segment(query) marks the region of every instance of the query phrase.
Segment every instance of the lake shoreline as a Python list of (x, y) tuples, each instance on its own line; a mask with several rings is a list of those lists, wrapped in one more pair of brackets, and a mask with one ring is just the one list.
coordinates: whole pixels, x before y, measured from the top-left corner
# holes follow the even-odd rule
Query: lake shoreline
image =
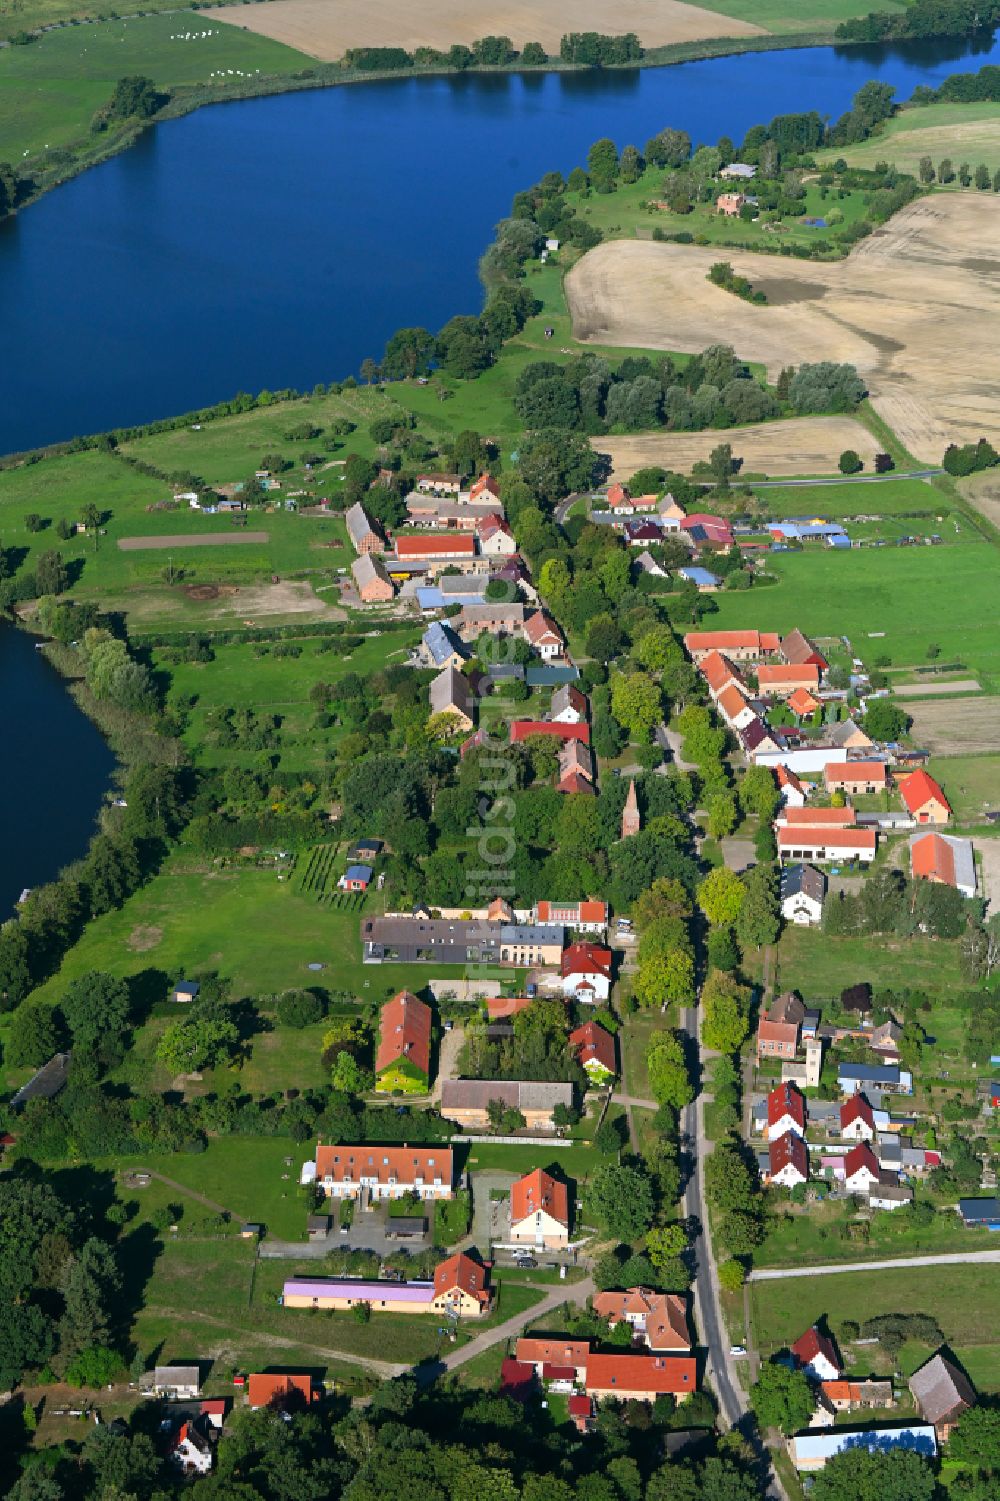
[(544, 66), (526, 68), (515, 63), (502, 67), (476, 66), (462, 71), (441, 67), (416, 66), (401, 70), (346, 71), (337, 64), (316, 63), (309, 76), (281, 75), (212, 87), (185, 85), (176, 86), (167, 105), (150, 120), (125, 122), (110, 138), (92, 137), (94, 149), (70, 163), (34, 166), (31, 157), (22, 164), (27, 171), (37, 173), (35, 188), (7, 215), (0, 218), (0, 224), (21, 214), (54, 190), (132, 148), (151, 128), (189, 115), (205, 107), (330, 88), (401, 80), (498, 76), (544, 77), (550, 74), (618, 74), (740, 55), (836, 46), (846, 49), (868, 44), (835, 42), (833, 30), (779, 36), (710, 38), (651, 49), (639, 61), (596, 69), (552, 59)]

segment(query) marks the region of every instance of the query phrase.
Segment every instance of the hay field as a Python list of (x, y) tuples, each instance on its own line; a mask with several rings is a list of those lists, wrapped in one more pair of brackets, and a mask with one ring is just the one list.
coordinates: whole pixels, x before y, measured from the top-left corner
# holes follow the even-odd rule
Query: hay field
[[(968, 162), (973, 169), (984, 162), (992, 172), (1000, 168), (1000, 101), (982, 101), (968, 104), (945, 102), (904, 110), (887, 122), (882, 133), (856, 145), (817, 154), (820, 162), (831, 162), (842, 155), (853, 167), (870, 168), (877, 162), (890, 162), (900, 170), (917, 175), (921, 156), (930, 156), (935, 169), (943, 157), (949, 157), (956, 172), (961, 162)], [(950, 186), (957, 188), (957, 181)]]
[(911, 735), (915, 743), (943, 756), (951, 754), (969, 755), (1000, 751), (1000, 697), (992, 696), (951, 702), (946, 700), (928, 701), (907, 701), (906, 710), (913, 720)]
[(801, 418), (727, 430), (713, 429), (695, 433), (656, 433), (591, 439), (596, 451), (612, 456), (612, 478), (624, 480), (643, 466), (656, 465), (681, 473), (687, 473), (696, 461), (707, 460), (712, 449), (720, 443), (731, 443), (735, 457), (743, 460), (741, 472), (779, 476), (820, 475), (835, 471), (840, 454), (847, 448), (856, 450), (870, 469), (878, 443), (862, 424), (847, 415)]
[(1000, 379), (1000, 343), (995, 332), (1000, 314), (1000, 198), (971, 193), (935, 194), (910, 205), (838, 263), (805, 262), (734, 250), (723, 254), (769, 298), (765, 307), (747, 303), (706, 281), (709, 266), (720, 257), (720, 249), (631, 241), (608, 241), (586, 254), (565, 280), (575, 337), (583, 342), (694, 352), (719, 341), (732, 344), (741, 357), (764, 363), (772, 380), (784, 365), (827, 359), (852, 362), (868, 382), (875, 409), (919, 460), (938, 463), (947, 443), (973, 441), (983, 435), (1000, 444), (1000, 412), (994, 396)]
[(609, 12), (601, 0), (566, 0), (544, 7), (521, 0), (484, 0), (471, 4), (458, 0), (429, 0), (419, 7), (396, 0), (375, 7), (366, 0), (268, 0), (262, 3), (206, 12), (211, 17), (274, 39), (324, 61), (338, 61), (349, 47), (361, 46), (401, 46), (411, 51), (419, 45), (446, 50), (452, 43), (470, 43), (487, 35), (507, 35), (518, 49), (529, 41), (539, 41), (549, 55), (558, 56), (561, 35), (571, 31), (635, 32), (644, 46), (653, 47), (709, 38), (766, 35), (762, 26), (674, 0), (624, 0), (614, 9), (614, 27), (609, 27)]
[(117, 545), (121, 551), (161, 550), (190, 547), (206, 547), (257, 544), (267, 544), (269, 537), (266, 531), (240, 531), (236, 532), (134, 536), (119, 538)]

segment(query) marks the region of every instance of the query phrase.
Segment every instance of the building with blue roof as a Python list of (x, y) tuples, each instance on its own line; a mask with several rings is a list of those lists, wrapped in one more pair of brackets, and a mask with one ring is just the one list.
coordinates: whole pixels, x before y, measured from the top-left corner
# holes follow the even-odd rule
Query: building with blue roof
[(348, 866), (344, 874), (339, 880), (338, 885), (342, 889), (349, 891), (362, 892), (366, 891), (373, 875), (373, 869), (370, 865), (362, 864), (353, 864)]
[(434, 621), (427, 627), (422, 639), (424, 653), (433, 665), (439, 669), (448, 666), (460, 667), (468, 656), (465, 646), (451, 627), (446, 622)]
[(694, 583), (700, 591), (716, 590), (721, 584), (721, 579), (706, 569), (698, 566), (691, 566), (678, 569), (679, 576), (686, 581)]
[(832, 1429), (822, 1432), (807, 1432), (791, 1438), (788, 1445), (791, 1460), (799, 1472), (817, 1471), (823, 1469), (828, 1461), (837, 1455), (852, 1449), (863, 1449), (873, 1453), (888, 1453), (898, 1449), (907, 1450), (933, 1459), (937, 1453), (936, 1431), (932, 1425), (915, 1423), (900, 1427), (879, 1426), (864, 1430)]
[(577, 667), (572, 665), (558, 665), (530, 666), (526, 669), (526, 681), (530, 687), (554, 687), (564, 683), (576, 681), (580, 675)]

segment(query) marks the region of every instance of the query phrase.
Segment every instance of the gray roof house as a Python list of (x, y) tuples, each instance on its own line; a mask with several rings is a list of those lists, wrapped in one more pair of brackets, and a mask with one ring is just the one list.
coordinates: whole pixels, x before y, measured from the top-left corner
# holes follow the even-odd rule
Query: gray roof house
[(384, 545), (384, 538), (371, 519), (361, 503), (357, 502), (350, 507), (345, 514), (345, 521), (351, 542), (358, 554), (374, 551), (380, 551)]
[(442, 1082), (440, 1110), (443, 1116), (461, 1120), (463, 1116), (481, 1114), (487, 1111), (491, 1101), (498, 1100), (506, 1107), (520, 1110), (531, 1121), (532, 1117), (549, 1117), (558, 1105), (570, 1108), (573, 1102), (573, 1085), (567, 1082), (504, 1081), (469, 1079), (449, 1079)]
[(10, 1102), (11, 1110), (19, 1110), (31, 1099), (51, 1099), (64, 1087), (67, 1080), (71, 1058), (71, 1051), (57, 1053), (46, 1063), (19, 1089)]
[(472, 729), (474, 708), (469, 680), (453, 666), (446, 666), (432, 681), (429, 688), (430, 711), (432, 716), (447, 713), (456, 714), (467, 728)]
[(196, 1365), (167, 1365), (155, 1367), (153, 1381), (154, 1389), (176, 1397), (196, 1397), (201, 1389), (200, 1368)]
[(433, 665), (441, 668), (449, 665), (456, 666), (468, 657), (467, 649), (456, 634), (447, 623), (433, 620), (424, 633), (422, 644), (425, 654)]
[(966, 1376), (939, 1352), (909, 1377), (909, 1386), (920, 1413), (925, 1421), (933, 1424), (939, 1438), (947, 1438), (947, 1434), (963, 1413), (976, 1403), (976, 1394)]
[(788, 920), (801, 925), (818, 923), (821, 919), (827, 886), (826, 876), (813, 866), (806, 864), (797, 864), (782, 867), (780, 886), (780, 899), (783, 916)]

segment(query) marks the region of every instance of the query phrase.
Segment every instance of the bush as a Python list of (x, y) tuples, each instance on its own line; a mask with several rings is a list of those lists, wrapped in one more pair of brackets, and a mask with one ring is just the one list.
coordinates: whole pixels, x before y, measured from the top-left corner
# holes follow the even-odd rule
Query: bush
[(309, 990), (293, 989), (284, 993), (279, 997), (276, 1008), (276, 1015), (281, 1024), (297, 1029), (301, 1029), (320, 1021), (324, 1014), (324, 1006), (319, 997)]
[(840, 456), (839, 461), (840, 472), (846, 475), (851, 475), (860, 472), (863, 468), (863, 462), (856, 451), (847, 448)]

